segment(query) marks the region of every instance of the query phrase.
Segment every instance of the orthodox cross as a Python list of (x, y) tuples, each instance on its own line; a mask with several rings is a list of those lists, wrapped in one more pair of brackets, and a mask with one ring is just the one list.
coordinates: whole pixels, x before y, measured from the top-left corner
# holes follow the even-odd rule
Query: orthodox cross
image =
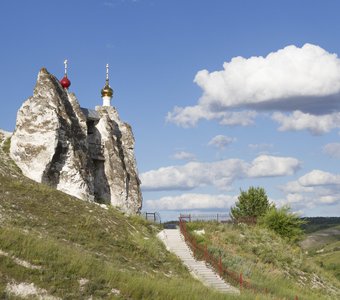
[(68, 61), (67, 58), (64, 62), (65, 69), (64, 73), (65, 71), (65, 75), (67, 78), (67, 67)]
[(108, 85), (109, 82), (109, 64), (106, 64), (106, 81)]

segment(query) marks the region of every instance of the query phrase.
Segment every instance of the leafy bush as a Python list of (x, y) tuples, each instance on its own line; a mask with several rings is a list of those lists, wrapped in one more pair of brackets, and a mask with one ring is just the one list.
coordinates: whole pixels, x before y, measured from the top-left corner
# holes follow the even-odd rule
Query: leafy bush
[(295, 242), (301, 238), (303, 234), (303, 230), (301, 229), (301, 225), (305, 223), (305, 221), (301, 219), (296, 214), (290, 212), (290, 208), (287, 206), (278, 209), (275, 207), (271, 207), (264, 216), (262, 216), (259, 223), (267, 228), (272, 230), (287, 240)]
[(264, 215), (272, 206), (269, 201), (264, 188), (258, 187), (250, 187), (247, 192), (241, 190), (241, 194), (238, 196), (238, 200), (235, 204), (235, 207), (232, 207), (231, 210), (230, 215), (232, 219), (237, 221), (249, 218), (250, 219), (254, 219), (255, 224), (257, 219), (257, 218)]

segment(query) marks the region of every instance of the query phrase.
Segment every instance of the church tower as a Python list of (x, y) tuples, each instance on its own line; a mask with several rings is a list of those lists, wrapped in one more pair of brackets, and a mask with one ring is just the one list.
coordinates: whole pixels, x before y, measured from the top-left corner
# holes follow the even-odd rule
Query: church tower
[(103, 105), (101, 106), (111, 106), (111, 101), (113, 94), (113, 89), (110, 87), (109, 82), (109, 64), (107, 64), (106, 67), (106, 80), (105, 85), (101, 91), (102, 98), (103, 100)]

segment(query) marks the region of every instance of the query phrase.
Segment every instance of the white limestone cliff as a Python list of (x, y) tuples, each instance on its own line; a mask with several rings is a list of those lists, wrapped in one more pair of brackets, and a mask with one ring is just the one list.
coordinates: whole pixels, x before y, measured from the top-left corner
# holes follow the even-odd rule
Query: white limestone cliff
[(16, 128), (12, 136), (10, 153), (12, 158), (22, 171), (24, 175), (36, 181), (45, 183), (73, 196), (86, 200), (109, 203), (130, 214), (138, 213), (141, 209), (142, 201), (140, 186), (134, 154), (134, 140), (130, 126), (120, 121), (117, 111), (112, 107), (98, 107), (87, 116), (85, 112), (90, 111), (81, 108), (74, 94), (70, 93), (62, 87), (57, 79), (43, 68), (39, 73), (33, 96), (27, 99), (19, 110), (17, 116)]

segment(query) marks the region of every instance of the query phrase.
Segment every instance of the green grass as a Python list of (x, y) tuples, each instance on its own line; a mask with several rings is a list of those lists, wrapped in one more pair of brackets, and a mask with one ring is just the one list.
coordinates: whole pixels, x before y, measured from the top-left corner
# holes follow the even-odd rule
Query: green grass
[(9, 154), (10, 150), (11, 140), (12, 139), (8, 138), (4, 141), (3, 146), (3, 151), (7, 154)]
[[(0, 294), (4, 295), (5, 283), (14, 280), (20, 282), (33, 282), (38, 286), (47, 290), (51, 294), (67, 299), (83, 299), (92, 295), (96, 299), (109, 299), (115, 297), (109, 293), (113, 287), (121, 291), (122, 298), (144, 299), (201, 299), (202, 294), (206, 299), (226, 299), (223, 295), (212, 291), (193, 279), (176, 257), (167, 252), (162, 244), (156, 237), (159, 228), (137, 217), (127, 217), (114, 209), (105, 210), (97, 205), (81, 201), (39, 184), (26, 180), (22, 181), (0, 176), (0, 199), (2, 222), (0, 229), (0, 249), (16, 257), (42, 267), (42, 270), (31, 270), (16, 264), (8, 257), (0, 256)], [(85, 278), (89, 280), (85, 290), (80, 291), (78, 280)]]
[[(10, 282), (24, 283), (34, 283), (37, 287), (47, 290), (48, 294), (66, 299), (146, 299), (252, 299), (251, 294), (245, 293), (240, 297), (225, 295), (208, 288), (192, 277), (176, 256), (168, 252), (156, 236), (161, 228), (138, 217), (128, 217), (113, 208), (105, 209), (96, 204), (82, 201), (44, 185), (36, 183), (24, 177), (0, 146), (0, 250), (8, 254), (0, 256), (0, 299), (21, 299), (6, 292), (6, 287)], [(31, 269), (17, 263), (17, 259), (23, 260), (41, 268)], [(82, 289), (79, 283), (80, 279), (88, 279), (85, 285)], [(112, 288), (120, 291), (119, 295), (111, 294)]]
[(312, 253), (325, 247), (325, 245), (331, 244), (335, 242), (340, 241), (340, 225), (335, 226), (324, 229), (319, 230), (315, 232), (308, 234), (304, 240), (301, 243), (302, 248)]
[[(21, 299), (6, 292), (6, 286), (13, 281), (18, 282), (34, 283), (38, 287), (47, 290), (48, 294), (65, 299), (138, 299), (241, 299), (276, 299), (277, 297), (293, 299), (295, 293), (299, 295), (299, 299), (325, 299), (321, 292), (315, 295), (296, 286), (292, 281), (284, 279), (286, 266), (293, 266), (296, 271), (304, 268), (303, 259), (299, 250), (278, 239), (273, 234), (259, 230), (249, 231), (245, 228), (233, 228), (226, 225), (208, 224), (206, 228), (207, 234), (199, 239), (201, 243), (208, 242), (210, 250), (214, 251), (216, 255), (223, 254), (223, 262), (231, 268), (241, 271), (258, 285), (268, 287), (275, 295), (254, 295), (250, 292), (244, 290), (240, 296), (225, 295), (208, 288), (193, 278), (177, 257), (168, 252), (156, 236), (161, 228), (138, 217), (128, 217), (113, 208), (107, 210), (93, 203), (85, 202), (25, 178), (8, 156), (9, 142), (5, 142), (0, 150), (0, 250), (8, 254), (0, 256), (0, 299)], [(18, 264), (18, 258), (41, 268), (31, 269)], [(79, 283), (80, 279), (88, 279), (87, 283), (81, 288)], [(112, 288), (120, 291), (119, 295), (112, 294)], [(275, 254), (276, 250), (280, 255)]]
[(316, 262), (319, 266), (332, 273), (333, 273), (336, 278), (340, 281), (340, 251), (338, 250), (336, 251), (329, 252), (322, 254), (320, 254), (312, 258), (312, 261)]
[(339, 291), (340, 283), (331, 273), (324, 270), (306, 256), (300, 247), (294, 244), (289, 244), (274, 233), (264, 228), (257, 226), (253, 227), (244, 225), (240, 226), (229, 224), (194, 222), (188, 224), (188, 228), (193, 232), (198, 229), (205, 229), (205, 235), (196, 236), (196, 241), (201, 244), (207, 244), (209, 250), (217, 258), (221, 255), (223, 264), (229, 270), (238, 273), (242, 273), (245, 279), (254, 286), (260, 289), (267, 288), (270, 293), (275, 297), (292, 299), (297, 295), (300, 299), (337, 299), (340, 295)]
[[(49, 291), (50, 294), (56, 295), (64, 299), (83, 299), (91, 295), (96, 299), (109, 299), (114, 297), (109, 292), (114, 288), (120, 290), (122, 298), (143, 299), (184, 299), (190, 295), (191, 299), (201, 299), (201, 294), (210, 299), (223, 299), (222, 295), (209, 290), (190, 278), (186, 271), (174, 272), (170, 278), (161, 274), (161, 269), (157, 268), (152, 273), (145, 270), (136, 271), (130, 268), (118, 267), (115, 261), (102, 257), (98, 254), (85, 251), (63, 242), (48, 238), (41, 239), (41, 237), (30, 234), (24, 233), (17, 229), (4, 229), (0, 234), (1, 248), (11, 253), (42, 267), (42, 270), (31, 270), (17, 265), (7, 258), (0, 258), (0, 265), (1, 272), (21, 283), (28, 280)], [(79, 281), (82, 277), (89, 280), (84, 290), (79, 290)]]
[[(308, 250), (309, 256), (309, 260), (315, 263), (324, 269), (331, 273), (340, 281), (340, 244), (339, 235), (334, 236), (330, 236), (320, 235), (320, 239), (316, 240), (314, 244), (309, 244), (310, 248)], [(318, 232), (324, 234), (324, 229)], [(339, 225), (333, 228), (335, 229), (339, 229)], [(325, 243), (320, 243), (322, 239)]]

